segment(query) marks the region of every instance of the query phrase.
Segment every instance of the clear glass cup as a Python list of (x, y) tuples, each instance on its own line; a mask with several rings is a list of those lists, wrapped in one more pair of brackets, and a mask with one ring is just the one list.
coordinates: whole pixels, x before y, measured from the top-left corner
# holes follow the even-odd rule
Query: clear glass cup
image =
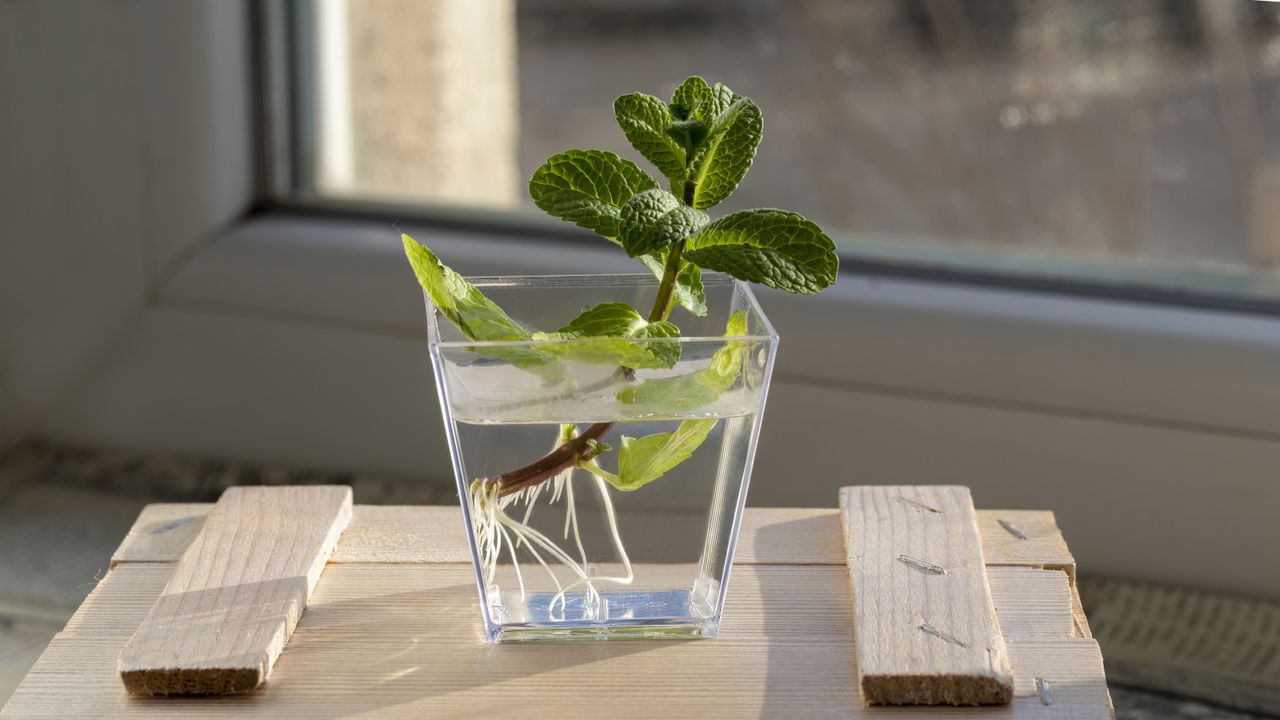
[[(589, 352), (564, 353), (568, 341), (476, 342), (468, 340), (427, 300), (429, 345), (479, 589), (485, 635), (490, 642), (538, 639), (638, 637), (709, 637), (717, 633), (778, 339), (748, 285), (721, 274), (704, 276), (708, 313), (700, 318), (677, 305), (669, 318), (680, 327), (682, 338), (632, 340), (635, 346), (680, 355), (673, 368), (629, 369), (590, 358)], [(490, 298), (531, 331), (554, 331), (599, 302), (626, 302), (645, 314), (655, 299), (659, 283), (650, 274), (469, 278)], [(635, 489), (621, 490), (602, 476), (609, 473), (632, 478), (661, 475)], [(511, 485), (500, 495), (491, 479), (501, 475), (533, 484)], [(622, 475), (618, 462), (625, 456), (632, 472)], [(568, 441), (570, 448), (548, 459), (548, 454)]]

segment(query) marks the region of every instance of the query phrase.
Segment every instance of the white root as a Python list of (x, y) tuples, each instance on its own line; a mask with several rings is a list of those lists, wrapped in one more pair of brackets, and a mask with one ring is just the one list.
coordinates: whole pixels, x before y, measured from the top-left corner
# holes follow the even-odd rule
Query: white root
[(521, 600), (524, 601), (526, 597), (525, 588), (523, 578), (515, 552), (516, 546), (512, 544), (511, 539), (507, 532), (506, 528), (498, 526), (502, 536), (505, 540), (510, 554), (520, 590)]
[[(571, 479), (567, 478), (564, 484), (566, 488), (567, 498), (565, 518), (565, 530), (562, 539), (567, 539), (571, 527), (578, 552), (583, 566), (588, 564), (587, 558), (578, 528), (576, 509)], [(621, 549), (621, 541), (618, 537), (617, 544)], [(612, 511), (611, 505), (606, 498), (606, 503)], [(622, 551), (624, 558), (626, 551)]]
[[(543, 483), (500, 498), (496, 485), (477, 480), (471, 485), (470, 499), (478, 552), (487, 587), (493, 588), (498, 563), (505, 547), (512, 563), (523, 603), (526, 599), (526, 588), (516, 551), (523, 545), (548, 574), (558, 591), (549, 602), (548, 611), (555, 620), (565, 619), (567, 593), (579, 588), (585, 589), (584, 606), (589, 619), (601, 605), (601, 597), (596, 586), (603, 581), (627, 586), (635, 579), (632, 566), (622, 541), (616, 515), (606, 482), (597, 475), (591, 474), (606, 516), (609, 536), (624, 569), (623, 576), (595, 575), (582, 541), (578, 520), (573, 483), (575, 471), (570, 467), (552, 479), (547, 506), (565, 500), (565, 521), (562, 541), (572, 535), (579, 559), (575, 560), (568, 551), (528, 524), (536, 503), (543, 491)], [(556, 563), (576, 578), (568, 584), (563, 584), (547, 560)], [(523, 502), (526, 506), (519, 520), (506, 510)]]

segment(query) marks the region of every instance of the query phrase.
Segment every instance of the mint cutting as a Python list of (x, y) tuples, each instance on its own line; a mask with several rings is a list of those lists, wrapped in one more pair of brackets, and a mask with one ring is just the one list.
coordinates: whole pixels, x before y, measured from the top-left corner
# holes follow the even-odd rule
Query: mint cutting
[[(530, 341), (527, 346), (477, 347), (479, 351), (554, 380), (560, 363), (573, 362), (616, 366), (618, 378), (629, 380), (637, 368), (675, 369), (681, 358), (680, 329), (671, 312), (678, 305), (696, 316), (707, 313), (702, 271), (724, 272), (740, 280), (799, 294), (816, 294), (836, 281), (839, 265), (834, 242), (815, 223), (794, 212), (775, 209), (746, 210), (714, 218), (706, 212), (728, 198), (745, 179), (763, 135), (763, 115), (752, 99), (695, 75), (680, 83), (669, 100), (638, 92), (621, 96), (614, 102), (614, 117), (631, 146), (666, 179), (666, 189), (637, 163), (601, 149), (571, 149), (548, 158), (533, 174), (528, 187), (534, 205), (551, 215), (593, 232), (638, 260), (659, 279), (658, 297), (646, 313), (623, 302), (604, 302), (583, 311), (556, 329), (526, 328), (417, 242), (404, 235), (404, 248), (417, 279), (441, 314), (471, 341)], [(499, 498), (526, 491), (575, 468), (587, 470), (625, 491), (649, 484), (692, 455), (718, 422), (715, 418), (684, 420), (674, 432), (623, 438), (617, 450), (600, 440), (614, 423), (562, 427), (553, 450), (521, 467), (474, 481), (476, 498)], [(745, 343), (730, 339), (701, 370), (637, 382), (616, 393), (616, 402), (668, 413), (689, 412), (713, 403), (736, 384), (745, 361)], [(747, 336), (745, 312), (730, 318), (725, 337)], [(616, 455), (618, 472), (605, 471), (601, 461)]]

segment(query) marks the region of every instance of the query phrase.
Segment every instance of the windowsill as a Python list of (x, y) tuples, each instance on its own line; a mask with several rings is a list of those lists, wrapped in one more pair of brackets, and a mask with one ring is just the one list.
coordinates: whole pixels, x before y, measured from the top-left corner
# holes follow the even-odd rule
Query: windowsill
[[(1280, 363), (1280, 317), (1271, 317), (843, 273), (838, 284), (819, 296), (799, 298), (761, 288), (761, 296), (786, 341), (778, 369), (783, 376), (811, 384), (825, 382), (983, 403), (1012, 404), (1031, 411), (1113, 417), (1118, 420), (1280, 440), (1280, 387), (1259, 388), (1249, 381), (1273, 376)], [(194, 257), (158, 293), (159, 304), (254, 314), (310, 324), (415, 339), (424, 338), (421, 298), (405, 267), (397, 228), (382, 222), (271, 214), (252, 217)], [(570, 243), (409, 226), (402, 229), (429, 245), (463, 275), (634, 272), (638, 267), (609, 244)], [(846, 366), (832, 366), (828, 357), (853, 358)], [(528, 252), (529, 242), (541, 242), (537, 253)]]
[[(751, 504), (830, 506), (840, 484), (966, 484), (986, 507), (1053, 507), (1081, 562), (1095, 572), (1279, 596), (1280, 580), (1250, 570), (1266, 563), (1280, 531), (1258, 508), (1280, 505), (1273, 469), (1280, 464), (1280, 319), (844, 273), (833, 289), (807, 299), (762, 291), (760, 300), (783, 337), (755, 469)], [(398, 476), (447, 486), (452, 480), (425, 347), (421, 297), (404, 265), (396, 229), (383, 222), (272, 216), (253, 216), (194, 256), (155, 294), (140, 320), (47, 426), (56, 437), (93, 445)], [(631, 263), (610, 247), (406, 227), (464, 274), (526, 274), (632, 271)], [(1200, 538), (1184, 531), (1189, 527), (1232, 527), (1232, 533)], [(527, 252), (528, 242), (543, 242), (535, 256)]]

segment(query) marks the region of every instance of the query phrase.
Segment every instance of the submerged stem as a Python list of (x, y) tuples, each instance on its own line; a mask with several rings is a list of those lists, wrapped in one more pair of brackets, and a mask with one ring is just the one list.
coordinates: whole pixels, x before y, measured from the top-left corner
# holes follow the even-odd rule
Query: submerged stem
[(566, 469), (576, 464), (580, 456), (591, 449), (589, 440), (598, 440), (612, 427), (613, 422), (594, 423), (576, 437), (560, 445), (546, 455), (533, 462), (519, 468), (486, 478), (481, 482), (498, 484), (498, 497), (509, 495), (538, 484), (554, 477)]

